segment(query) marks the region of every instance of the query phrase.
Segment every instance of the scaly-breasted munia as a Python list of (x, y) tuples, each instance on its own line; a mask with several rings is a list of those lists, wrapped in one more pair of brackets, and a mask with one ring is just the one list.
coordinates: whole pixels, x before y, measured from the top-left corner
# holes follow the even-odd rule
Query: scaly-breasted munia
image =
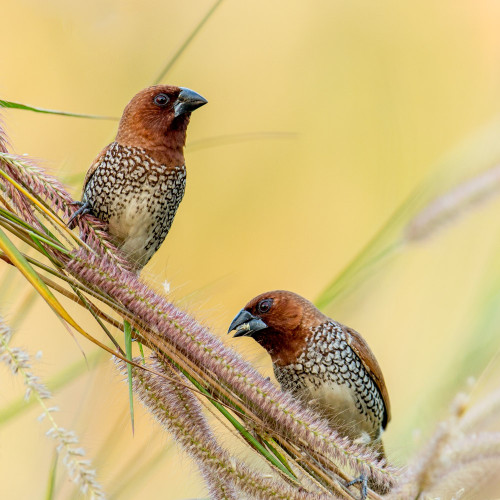
[(123, 112), (115, 141), (105, 147), (93, 162), (85, 178), (81, 205), (68, 224), (76, 217), (85, 213), (90, 213), (106, 223), (112, 240), (138, 269), (142, 268), (158, 249), (168, 233), (185, 190), (186, 172), (183, 150), (191, 112), (208, 102), (202, 96), (187, 88), (163, 85), (156, 85), (143, 90), (133, 97)]
[(355, 331), (329, 318), (318, 310), (312, 303), (295, 293), (284, 291), (272, 291), (260, 295), (251, 300), (236, 316), (229, 327), (229, 332), (236, 330), (234, 337), (250, 336), (270, 353), (275, 375), (283, 390), (288, 391), (320, 412), (340, 434), (346, 435), (352, 440), (370, 444), (383, 458), (384, 454), (380, 435), (390, 419), (390, 406), (388, 393), (380, 367), (364, 339)]

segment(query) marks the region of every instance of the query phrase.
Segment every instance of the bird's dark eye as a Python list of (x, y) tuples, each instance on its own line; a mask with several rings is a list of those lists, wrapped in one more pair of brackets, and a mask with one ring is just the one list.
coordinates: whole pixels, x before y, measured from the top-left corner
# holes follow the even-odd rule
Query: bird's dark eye
[(160, 107), (164, 107), (168, 104), (169, 100), (169, 97), (164, 93), (158, 93), (154, 98), (154, 104)]
[(267, 298), (269, 299), (264, 299), (260, 301), (257, 305), (257, 309), (259, 313), (267, 313), (270, 309), (273, 303), (273, 299)]

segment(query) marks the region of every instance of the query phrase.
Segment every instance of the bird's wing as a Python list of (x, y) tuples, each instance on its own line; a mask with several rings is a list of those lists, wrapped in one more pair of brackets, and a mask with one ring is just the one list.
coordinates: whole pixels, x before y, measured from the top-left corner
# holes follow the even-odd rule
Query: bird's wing
[(98, 167), (106, 154), (107, 150), (108, 150), (109, 146), (108, 146), (102, 150), (96, 158), (95, 158), (86, 174), (83, 185), (82, 194), (82, 200), (83, 198), (83, 194), (85, 191), (87, 185), (92, 176), (95, 172)]
[(351, 328), (344, 325), (341, 325), (348, 334), (347, 337), (347, 342), (362, 362), (369, 375), (375, 383), (382, 396), (384, 402), (386, 413), (382, 426), (384, 429), (391, 418), (391, 413), (389, 396), (388, 392), (381, 369), (374, 355), (361, 335)]

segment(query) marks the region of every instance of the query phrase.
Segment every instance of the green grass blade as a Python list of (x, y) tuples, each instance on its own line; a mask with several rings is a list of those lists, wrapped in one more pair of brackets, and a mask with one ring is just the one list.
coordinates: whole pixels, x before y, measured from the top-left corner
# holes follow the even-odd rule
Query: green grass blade
[(54, 234), (52, 234), (42, 223), (41, 225), (46, 232), (45, 234), (35, 227), (18, 218), (15, 214), (3, 209), (0, 206), (0, 219), (9, 222), (13, 226), (15, 226), (19, 231), (23, 231), (28, 234), (31, 233), (40, 238), (41, 241), (43, 241), (66, 254), (70, 254), (61, 244)]
[[(228, 410), (223, 406), (212, 398), (207, 398), (232, 425), (252, 447), (258, 451), (263, 457), (293, 480), (297, 480), (297, 479), (293, 472), (286, 467), (283, 463), (266, 449)], [(210, 397), (210, 393), (192, 377), (187, 373), (181, 370), (184, 375), (192, 382), (199, 391)]]
[[(118, 353), (124, 354), (119, 344), (96, 313), (92, 305), (75, 285), (70, 284), (70, 285), (74, 292), (80, 299), (83, 303), (85, 307), (92, 315), (117, 349)], [(59, 263), (54, 260), (50, 254), (48, 253), (40, 242), (40, 240), (43, 241), (53, 247), (67, 253), (67, 250), (52, 243), (45, 238), (29, 232), (31, 238), (37, 246), (42, 254), (43, 254), (57, 267), (59, 267)]]
[(276, 445), (275, 441), (272, 439), (268, 440), (264, 439), (263, 441), (270, 450), (287, 469), (293, 474), (293, 472), (285, 457), (271, 444), (271, 442), (275, 444)]
[(14, 109), (24, 110), (39, 113), (56, 115), (72, 117), (81, 118), (103, 120), (112, 120), (116, 121), (119, 119), (116, 117), (106, 116), (75, 113), (68, 112), (48, 109), (37, 107), (0, 99), (0, 107)]
[(343, 270), (327, 286), (315, 301), (315, 305), (322, 310), (328, 307), (336, 300), (358, 284), (369, 272), (373, 272), (376, 264), (379, 264), (390, 256), (400, 247), (401, 239), (401, 231), (405, 224), (412, 217), (423, 190), (419, 189), (407, 198), (396, 210), (381, 228), (367, 244)]
[[(35, 289), (44, 299), (58, 316), (65, 322), (72, 327), (89, 341), (122, 360), (128, 362), (122, 355), (114, 351), (109, 347), (85, 331), (64, 308), (20, 251), (15, 246), (10, 240), (2, 229), (0, 229), (0, 248), (5, 254), (9, 260), (23, 275)], [(132, 362), (134, 366), (141, 368), (139, 364)]]
[(56, 451), (53, 458), (49, 473), (49, 480), (47, 485), (47, 489), (45, 497), (45, 500), (54, 500), (57, 467), (58, 459), (59, 455), (57, 451)]
[[(132, 362), (132, 327), (128, 321), (124, 321), (124, 328), (125, 344), (126, 358)], [(133, 400), (132, 377), (132, 365), (127, 362), (128, 383), (129, 387), (129, 400), (130, 414), (132, 429), (132, 433), (134, 433), (134, 413)]]
[(0, 215), (7, 219), (11, 222), (15, 224), (40, 236), (44, 236), (43, 233), (33, 226), (19, 217), (19, 216), (15, 214), (1, 206), (0, 207)]
[[(2, 229), (0, 229), (0, 248), (5, 254), (11, 263), (15, 266), (47, 303), (58, 316), (60, 318), (91, 342), (113, 355), (122, 360), (128, 362), (122, 355), (114, 351), (108, 346), (85, 331), (64, 308), (30, 264), (28, 261), (9, 239)], [(141, 368), (140, 364), (132, 362), (134, 366)]]
[(38, 292), (46, 301), (57, 314), (65, 319), (68, 316), (58, 301), (33, 268), (10, 240), (2, 229), (0, 229), (0, 247), (9, 258), (11, 262), (15, 265)]
[[(29, 199), (33, 206), (39, 210), (61, 229), (65, 232), (80, 245), (92, 252), (94, 251), (75, 234), (68, 227), (53, 210), (48, 207), (45, 202), (41, 201), (31, 190), (26, 188), (18, 182), (12, 178), (4, 171), (0, 169), (0, 175), (16, 188), (20, 192)], [(0, 152), (0, 157), (8, 158), (12, 157), (9, 154)]]
[(142, 343), (138, 342), (137, 342), (141, 356), (143, 364), (145, 365), (145, 359), (143, 347)]
[(176, 52), (168, 62), (154, 81), (154, 85), (160, 83), (170, 70), (175, 63), (184, 52), (202, 28), (214, 13), (221, 4), (223, 0), (217, 0), (186, 39)]
[(67, 255), (71, 255), (71, 252), (64, 248), (54, 243), (49, 240), (34, 233), (30, 232), (28, 233), (32, 240), (36, 243), (40, 250), (46, 257), (50, 259), (50, 255), (45, 249), (42, 244), (42, 242), (55, 249)]
[(90, 312), (101, 328), (116, 348), (118, 352), (122, 355), (124, 355), (123, 351), (121, 347), (94, 309), (92, 304), (76, 286), (70, 285), (76, 295), (77, 295), (84, 305), (85, 308)]

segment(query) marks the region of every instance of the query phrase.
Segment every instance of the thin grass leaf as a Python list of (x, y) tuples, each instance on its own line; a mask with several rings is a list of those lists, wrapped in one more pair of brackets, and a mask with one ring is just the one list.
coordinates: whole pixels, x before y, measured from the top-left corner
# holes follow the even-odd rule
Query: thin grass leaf
[(68, 318), (72, 322), (73, 322), (69, 316), (54, 296), (40, 278), (38, 274), (13, 244), (2, 229), (0, 229), (0, 247), (12, 262), (21, 272), (37, 291), (57, 314), (64, 319)]
[[(50, 210), (41, 203), (26, 189), (8, 175), (7, 173), (0, 169), (0, 175), (3, 177), (17, 189), (25, 196), (40, 210), (50, 219), (58, 226), (64, 231), (80, 245), (83, 246), (92, 252), (92, 249), (75, 234), (71, 231), (63, 221)], [(0, 156), (2, 155), (0, 152)]]
[(46, 491), (45, 500), (53, 500), (55, 493), (55, 487), (57, 467), (58, 459), (59, 455), (57, 451), (56, 451), (53, 458), (49, 472), (49, 478)]
[(222, 2), (224, 0), (217, 0), (182, 44), (177, 51), (168, 62), (154, 81), (154, 85), (160, 83), (187, 48), (206, 23), (215, 12)]
[(401, 230), (405, 222), (414, 211), (418, 201), (422, 196), (423, 188), (419, 188), (404, 200), (382, 227), (346, 267), (331, 282), (316, 299), (315, 305), (322, 310), (330, 306), (333, 302), (357, 286), (366, 276), (368, 272), (373, 272), (376, 264), (380, 265), (384, 260), (393, 255), (401, 245)]
[[(127, 364), (127, 371), (129, 391), (129, 405), (131, 424), (132, 428), (132, 432), (134, 435), (134, 412), (133, 397), (132, 374), (132, 368), (131, 364)], [(132, 327), (128, 321), (124, 321), (123, 327), (124, 329), (125, 346), (126, 356), (128, 360), (132, 361)]]
[[(37, 228), (35, 228), (16, 214), (10, 209), (6, 209), (0, 206), (0, 215), (1, 215), (13, 223), (26, 229), (40, 236), (46, 236)], [(1, 200), (4, 201), (6, 200)]]
[[(81, 334), (90, 341), (114, 356), (128, 363), (131, 363), (139, 369), (141, 365), (132, 361), (129, 361), (117, 352), (115, 352), (107, 346), (87, 333), (67, 312), (52, 293), (48, 287), (38, 274), (24, 257), (11, 242), (2, 229), (0, 229), (0, 248), (6, 255), (13, 265), (15, 265), (43, 298), (57, 315)], [(156, 375), (163, 376), (162, 374), (155, 373)], [(141, 368), (148, 370), (145, 366)]]
[(145, 364), (145, 359), (143, 347), (142, 343), (138, 341), (139, 342), (137, 342), (143, 364)]
[(101, 328), (115, 346), (118, 352), (122, 355), (124, 355), (124, 353), (117, 341), (103, 322), (99, 316), (97, 306), (96, 306), (84, 296), (82, 292), (76, 286), (72, 286), (72, 288), (75, 293), (80, 299), (84, 305), (86, 309), (90, 312)]
[(19, 230), (19, 232), (25, 232), (29, 236), (33, 235), (35, 237), (40, 241), (42, 241), (58, 251), (68, 256), (70, 253), (53, 234), (40, 224), (41, 228), (46, 232), (42, 233), (40, 229), (35, 227), (24, 221), (11, 212), (0, 207), (0, 220), (4, 219), (9, 222), (11, 227), (13, 226)]
[(46, 238), (40, 236), (30, 231), (29, 235), (34, 242), (36, 243), (40, 250), (47, 258), (51, 258), (50, 254), (46, 251), (42, 244), (42, 242), (50, 246), (56, 250), (66, 254), (67, 255), (71, 255), (71, 252), (65, 248), (52, 242)]
[[(84, 295), (80, 292), (79, 287), (74, 285), (75, 284), (70, 283), (71, 287), (75, 293), (80, 299), (86, 308), (92, 315), (105, 333), (114, 345), (120, 354), (124, 355), (123, 351), (118, 343), (101, 320), (96, 311), (96, 306), (86, 299)], [(38, 240), (39, 237), (30, 233), (33, 240), (37, 245), (42, 253), (53, 263), (56, 268), (62, 268), (62, 265), (53, 258), (45, 249)], [(63, 248), (63, 253), (70, 253), (65, 249)]]
[(288, 462), (285, 458), (278, 450), (275, 446), (271, 445), (271, 441), (275, 444), (276, 444), (272, 438), (268, 440), (264, 439), (263, 441), (265, 444), (269, 449), (276, 457), (287, 469), (294, 477), (296, 477)]
[(27, 105), (20, 103), (0, 99), (0, 107), (14, 109), (24, 110), (39, 113), (56, 115), (72, 117), (81, 118), (103, 120), (111, 120), (116, 121), (120, 119), (116, 117), (106, 116), (86, 114), (68, 112), (48, 109), (32, 106)]
[[(26, 254), (21, 252), (21, 254), (29, 263), (46, 272), (69, 284), (73, 289), (77, 289), (96, 298), (116, 311), (123, 316), (127, 316), (127, 311), (113, 301), (105, 294), (101, 291), (90, 288), (84, 284), (77, 281), (60, 270), (60, 266), (55, 269), (45, 264)], [(9, 264), (13, 265), (12, 263), (4, 253), (0, 251), (0, 258)], [(49, 284), (50, 287), (56, 290), (64, 295), (65, 290), (60, 287)], [(11, 277), (7, 275), (5, 283), (11, 283), (12, 281)], [(33, 248), (38, 249), (38, 248), (32, 240), (28, 240), (33, 244)], [(42, 278), (47, 285), (48, 278)], [(1, 216), (0, 218), (0, 226), (2, 223)], [(17, 237), (22, 235), (16, 234)]]
[[(217, 409), (234, 427), (252, 447), (258, 451), (263, 457), (282, 472), (295, 481), (297, 480), (295, 474), (273, 455), (250, 433), (247, 430), (228, 410), (215, 400), (211, 399), (211, 402)], [(209, 395), (208, 391), (192, 377), (187, 373), (182, 373), (197, 387), (199, 391), (206, 395)]]

